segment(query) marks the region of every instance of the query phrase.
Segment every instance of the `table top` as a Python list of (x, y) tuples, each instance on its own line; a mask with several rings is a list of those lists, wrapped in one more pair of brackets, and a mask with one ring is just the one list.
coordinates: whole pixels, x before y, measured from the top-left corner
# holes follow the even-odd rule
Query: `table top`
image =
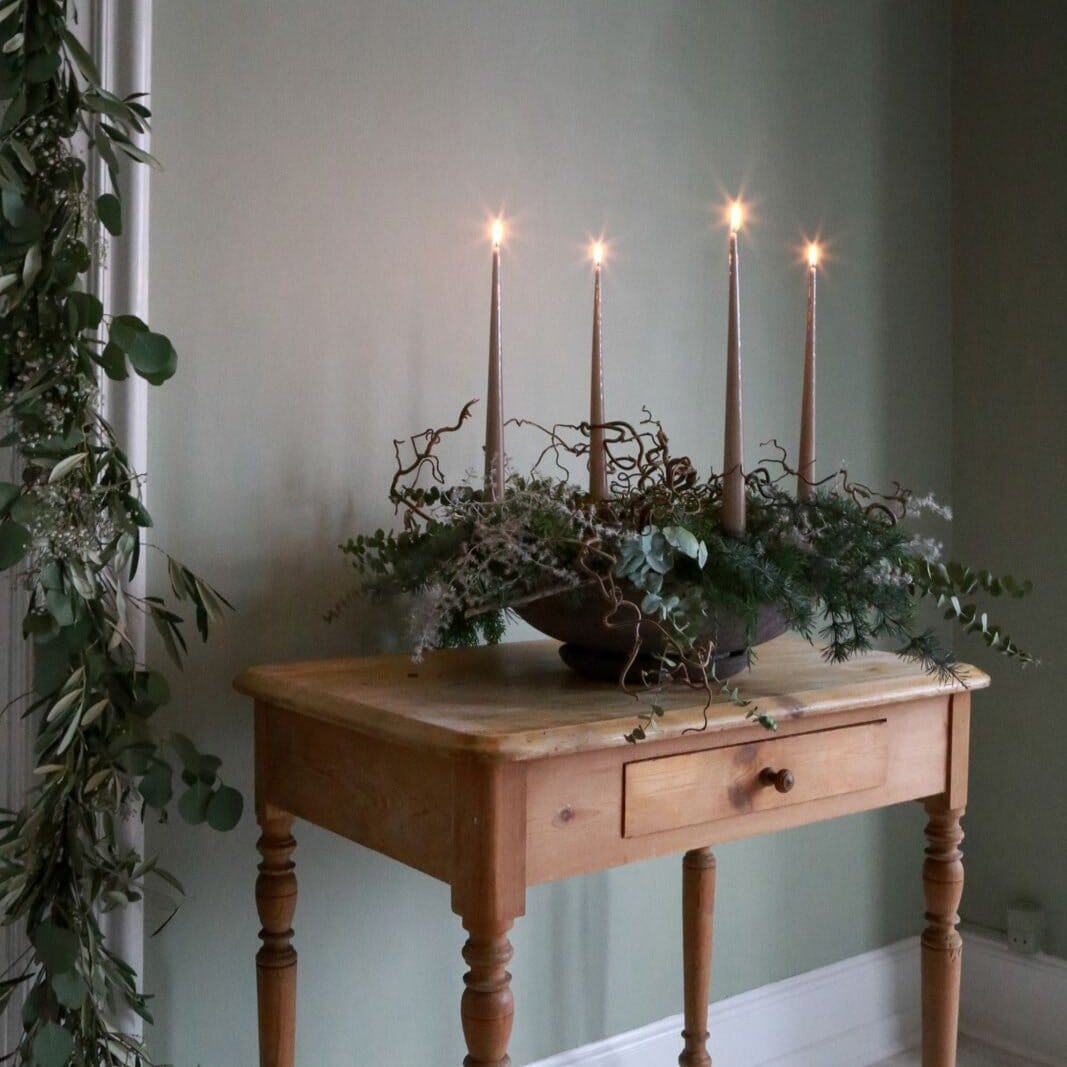
[[(495, 646), (434, 652), (416, 664), (406, 654), (312, 661), (253, 667), (236, 678), (235, 688), (259, 701), (379, 737), (417, 747), (508, 760), (523, 760), (622, 745), (643, 706), (613, 683), (591, 681), (577, 676), (561, 662), (556, 641), (541, 640)], [(815, 646), (788, 634), (760, 647), (754, 667), (730, 679), (760, 710), (779, 718), (807, 717), (988, 686), (988, 675), (965, 665), (967, 685), (942, 681), (889, 653), (871, 653), (842, 664), (827, 664)], [(653, 698), (667, 710), (654, 737), (674, 737), (703, 722), (703, 693), (677, 684)], [(746, 725), (745, 710), (720, 697), (709, 711), (709, 731)]]

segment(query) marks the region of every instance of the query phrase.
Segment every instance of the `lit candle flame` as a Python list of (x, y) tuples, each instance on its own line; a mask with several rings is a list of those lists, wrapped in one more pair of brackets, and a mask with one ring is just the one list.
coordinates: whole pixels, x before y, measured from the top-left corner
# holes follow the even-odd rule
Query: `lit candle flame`
[(504, 231), (504, 226), (502, 218), (498, 218), (493, 221), (491, 228), (491, 236), (494, 249), (499, 249), (501, 245)]
[(741, 227), (743, 220), (743, 208), (740, 201), (734, 201), (730, 207), (729, 218), (729, 224), (731, 233), (737, 233)]
[(604, 245), (602, 241), (598, 241), (593, 244), (593, 258), (595, 266), (599, 268), (601, 266), (604, 256)]
[(812, 242), (807, 245), (807, 257), (808, 263), (811, 268), (816, 268), (819, 264), (821, 254), (819, 244)]

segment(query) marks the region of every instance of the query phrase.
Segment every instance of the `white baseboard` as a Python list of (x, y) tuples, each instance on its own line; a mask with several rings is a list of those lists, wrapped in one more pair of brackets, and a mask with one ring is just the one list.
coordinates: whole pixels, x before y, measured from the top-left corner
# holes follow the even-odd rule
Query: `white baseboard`
[(1034, 956), (1021, 955), (1011, 950), (1004, 938), (965, 930), (965, 945), (961, 1029), (977, 1039), (1050, 1067), (1063, 1067), (1067, 1062), (1067, 960), (1041, 954)]
[[(918, 1045), (920, 1032), (919, 939), (910, 939), (712, 1004), (709, 1017), (710, 1049), (716, 1067), (867, 1067)], [(1067, 1065), (1067, 961), (1047, 956), (1025, 957), (1012, 952), (1003, 940), (966, 930), (961, 1031), (990, 1045), (1052, 1067)], [(681, 1015), (542, 1061), (534, 1067), (676, 1067), (683, 1023)]]
[[(709, 1019), (709, 1047), (716, 1067), (868, 1067), (915, 1044), (918, 1033), (918, 939), (914, 938), (712, 1004)], [(542, 1061), (537, 1067), (676, 1067), (681, 1046), (681, 1015)]]

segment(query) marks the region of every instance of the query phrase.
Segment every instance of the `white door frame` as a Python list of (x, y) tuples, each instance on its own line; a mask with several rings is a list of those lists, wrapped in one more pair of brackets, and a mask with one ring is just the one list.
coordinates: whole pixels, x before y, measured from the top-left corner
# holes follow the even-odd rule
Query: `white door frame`
[[(122, 174), (123, 232), (118, 240), (109, 239), (92, 272), (92, 287), (103, 303), (105, 315), (130, 313), (148, 320), (149, 236), (149, 166), (129, 163)], [(120, 96), (151, 90), (152, 0), (97, 0), (92, 4), (89, 49), (97, 63), (103, 85)], [(115, 382), (102, 376), (102, 412), (115, 430), (134, 471), (146, 475), (148, 464), (148, 385), (141, 377), (132, 374), (125, 382)], [(110, 946), (143, 977), (144, 916), (142, 904), (132, 904), (102, 916), (102, 925)], [(143, 853), (144, 827), (137, 815), (126, 819), (119, 830), (123, 843)], [(145, 618), (136, 612), (130, 619), (130, 635), (138, 655), (145, 655)], [(91, 179), (101, 193), (110, 186), (105, 164), (97, 157)], [(141, 1019), (129, 1010), (117, 1022), (126, 1032), (141, 1034)], [(144, 596), (147, 561), (143, 552), (140, 570), (130, 589), (135, 595)], [(138, 146), (150, 151), (150, 135), (137, 137)]]
[[(0, 653), (7, 668), (0, 674), (0, 706), (8, 709), (0, 718), (0, 806), (12, 810), (20, 809), (26, 788), (31, 781), (32, 735), (30, 722), (21, 718), (25, 703), (11, 703), (30, 690), (32, 679), (32, 664), (28, 643), (22, 638), (21, 627), (26, 601), (17, 572), (10, 570), (0, 574)], [(0, 1014), (0, 1055), (12, 1050), (21, 1034), (21, 998), (15, 995), (9, 1003), (7, 1011)], [(9, 926), (0, 931), (0, 973), (4, 972), (27, 946), (20, 926)], [(17, 465), (12, 454), (5, 462), (4, 480), (16, 480)]]

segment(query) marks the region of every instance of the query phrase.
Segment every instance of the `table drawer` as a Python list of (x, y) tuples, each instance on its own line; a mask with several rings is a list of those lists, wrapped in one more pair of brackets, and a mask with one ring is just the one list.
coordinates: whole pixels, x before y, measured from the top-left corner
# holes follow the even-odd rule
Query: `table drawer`
[(749, 813), (771, 810), (884, 785), (887, 777), (889, 732), (885, 719), (873, 722), (665, 757), (629, 762), (624, 769), (624, 836), (631, 838)]

